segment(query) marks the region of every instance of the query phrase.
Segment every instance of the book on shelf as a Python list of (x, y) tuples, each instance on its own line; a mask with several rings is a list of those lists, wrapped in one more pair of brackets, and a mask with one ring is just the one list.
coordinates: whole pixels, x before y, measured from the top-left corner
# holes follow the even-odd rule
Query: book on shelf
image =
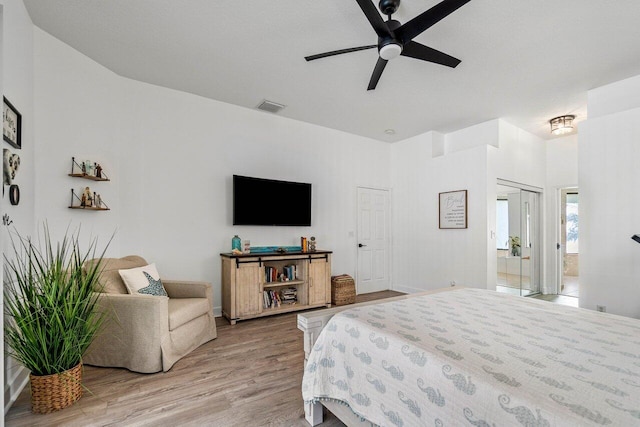
[(294, 287), (279, 290), (275, 290), (271, 289), (263, 291), (263, 308), (275, 308), (280, 307), (284, 304), (295, 304), (297, 301), (297, 289)]
[(275, 267), (269, 266), (265, 266), (265, 283), (282, 282), (296, 280), (298, 277), (297, 265), (293, 264), (291, 265), (287, 265), (282, 268), (282, 271), (280, 271)]

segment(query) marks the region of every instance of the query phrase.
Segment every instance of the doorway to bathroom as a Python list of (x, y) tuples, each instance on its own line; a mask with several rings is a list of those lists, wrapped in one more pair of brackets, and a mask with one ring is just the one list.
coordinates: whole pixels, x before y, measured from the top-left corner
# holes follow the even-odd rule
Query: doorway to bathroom
[(560, 192), (560, 218), (559, 255), (559, 264), (560, 268), (558, 294), (573, 297), (579, 297), (579, 193), (577, 188), (563, 188)]

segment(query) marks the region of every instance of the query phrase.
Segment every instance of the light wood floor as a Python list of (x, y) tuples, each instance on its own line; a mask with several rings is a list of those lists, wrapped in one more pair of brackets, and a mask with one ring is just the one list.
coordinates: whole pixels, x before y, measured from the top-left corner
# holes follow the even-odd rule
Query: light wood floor
[[(245, 321), (232, 326), (222, 318), (217, 318), (218, 338), (202, 346), (176, 363), (169, 372), (153, 374), (137, 374), (124, 369), (101, 368), (86, 366), (84, 372), (84, 383), (89, 391), (73, 406), (51, 414), (41, 415), (32, 414), (28, 385), (5, 417), (5, 426), (225, 426), (305, 426), (301, 392), (304, 352), (301, 332), (296, 327), (296, 314), (292, 313)], [(402, 294), (391, 290), (357, 296), (357, 302), (396, 296)], [(323, 426), (344, 426), (332, 414), (326, 413)]]

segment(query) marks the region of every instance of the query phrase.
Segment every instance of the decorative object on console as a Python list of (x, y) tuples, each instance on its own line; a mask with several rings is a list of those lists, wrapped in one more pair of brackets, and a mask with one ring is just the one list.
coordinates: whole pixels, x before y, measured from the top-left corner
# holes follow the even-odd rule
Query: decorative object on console
[(3, 140), (16, 148), (21, 150), (21, 115), (15, 107), (5, 98), (3, 98), (4, 102), (3, 109)]
[(16, 175), (20, 165), (20, 158), (18, 154), (14, 153), (7, 149), (3, 149), (3, 179), (4, 185), (11, 185)]
[(241, 251), (242, 247), (241, 246), (241, 240), (238, 235), (234, 235), (234, 236), (232, 239), (232, 250), (236, 250)]
[(250, 240), (244, 240), (243, 243), (243, 253), (245, 254), (249, 254), (250, 252)]
[(314, 236), (313, 236), (309, 238), (308, 249), (310, 252), (315, 252), (316, 250), (316, 240)]
[(120, 269), (118, 271), (127, 289), (130, 294), (143, 294), (157, 296), (167, 296), (166, 290), (165, 290), (156, 267), (155, 263), (149, 265), (128, 269)]

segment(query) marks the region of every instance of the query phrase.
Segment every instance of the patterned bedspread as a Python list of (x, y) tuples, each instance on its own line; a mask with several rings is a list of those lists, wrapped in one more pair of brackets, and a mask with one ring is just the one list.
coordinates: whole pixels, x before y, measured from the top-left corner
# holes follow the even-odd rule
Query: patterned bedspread
[(633, 319), (478, 289), (460, 289), (452, 291), (350, 309), (335, 315), (318, 338), (305, 369), (302, 389), (305, 402), (331, 399), (347, 404), (354, 413), (380, 426), (578, 426), (591, 425), (640, 426), (640, 320)]

